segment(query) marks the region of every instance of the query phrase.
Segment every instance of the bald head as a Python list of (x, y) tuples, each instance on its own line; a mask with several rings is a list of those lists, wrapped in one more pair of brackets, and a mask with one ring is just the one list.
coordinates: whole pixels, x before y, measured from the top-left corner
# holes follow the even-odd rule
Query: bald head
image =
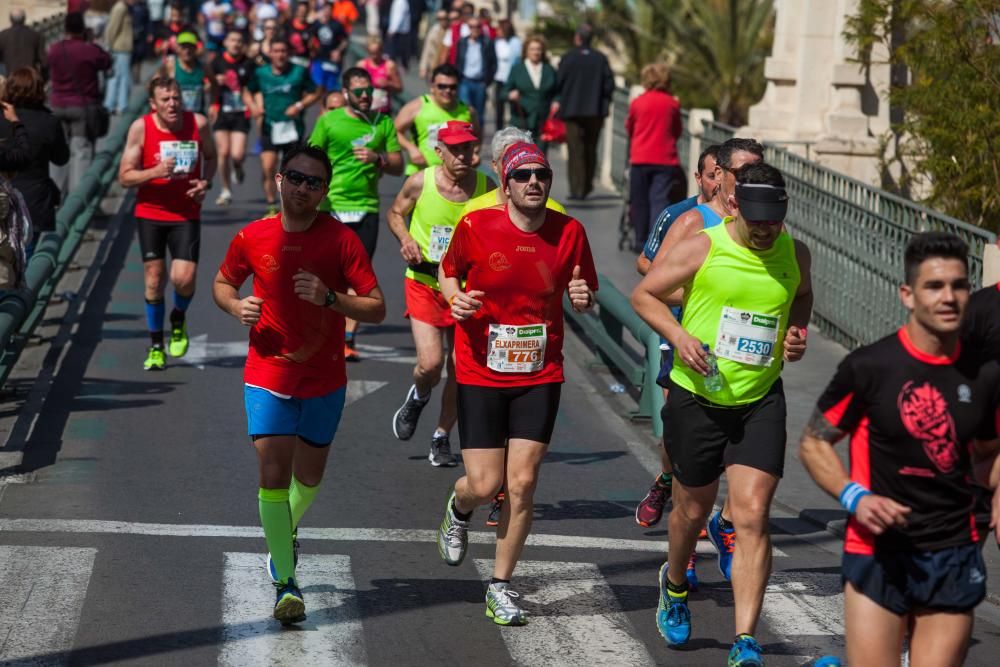
[(10, 20), (13, 25), (20, 25), (25, 23), (26, 17), (24, 10), (20, 8), (16, 8), (11, 10), (10, 15)]

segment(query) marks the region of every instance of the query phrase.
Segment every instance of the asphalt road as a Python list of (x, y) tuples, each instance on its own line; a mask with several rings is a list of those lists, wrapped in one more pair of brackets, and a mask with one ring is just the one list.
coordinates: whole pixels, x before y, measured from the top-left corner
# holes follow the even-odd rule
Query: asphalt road
[[(253, 664), (550, 665), (724, 664), (732, 638), (732, 589), (719, 575), (709, 543), (699, 545), (702, 588), (692, 595), (693, 638), (687, 651), (669, 651), (655, 629), (656, 577), (667, 547), (664, 525), (642, 530), (632, 516), (659, 463), (644, 428), (627, 422), (602, 378), (584, 368), (591, 354), (575, 336), (568, 336), (568, 376), (557, 426), (536, 497), (534, 535), (514, 578), (533, 620), (526, 628), (500, 629), (484, 617), (483, 594), (493, 552), (483, 510), (477, 512), (469, 558), (457, 569), (443, 565), (432, 542), (448, 490), (462, 469), (433, 469), (426, 460), (438, 394), (410, 443), (394, 440), (390, 421), (409, 386), (414, 350), (403, 311), (402, 264), (394, 238), (383, 228), (375, 265), (390, 309), (384, 324), (363, 329), (359, 339), (365, 360), (349, 367), (349, 403), (335, 441), (322, 491), (303, 523), (300, 573), (310, 619), (297, 629), (282, 629), (269, 618), (274, 596), (263, 566), (266, 549), (258, 527), (256, 462), (245, 435), (241, 374), (247, 331), (212, 304), (208, 287), (232, 235), (264, 211), (255, 158), (248, 161), (248, 177), (228, 209), (205, 206), (199, 291), (190, 310), (191, 351), (160, 374), (140, 370), (148, 341), (144, 325), (141, 264), (128, 198), (104, 237), (77, 328), (29, 429), (22, 468), (33, 472), (23, 483), (0, 486), (0, 660), (5, 664), (249, 665)], [(771, 665), (803, 664), (827, 653), (843, 654), (838, 542), (835, 536), (776, 509), (774, 573), (758, 635)], [(1000, 637), (995, 607), (983, 605), (969, 664), (994, 665)], [(384, 211), (402, 181), (388, 177), (382, 185)], [(599, 264), (615, 250), (595, 248)]]

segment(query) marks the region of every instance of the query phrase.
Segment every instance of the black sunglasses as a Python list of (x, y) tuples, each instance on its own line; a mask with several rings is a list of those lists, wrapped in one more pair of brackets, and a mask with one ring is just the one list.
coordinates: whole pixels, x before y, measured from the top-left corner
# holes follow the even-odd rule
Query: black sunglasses
[(508, 177), (519, 183), (528, 183), (533, 175), (541, 182), (546, 182), (552, 179), (553, 173), (550, 168), (542, 167), (538, 168), (520, 168), (512, 170)]
[(320, 177), (307, 175), (295, 170), (286, 170), (283, 174), (283, 179), (287, 180), (293, 187), (298, 187), (305, 184), (308, 190), (313, 191), (321, 191), (326, 185), (326, 180)]
[(458, 87), (458, 84), (435, 84), (437, 89), (443, 91), (448, 90), (453, 91), (457, 91)]

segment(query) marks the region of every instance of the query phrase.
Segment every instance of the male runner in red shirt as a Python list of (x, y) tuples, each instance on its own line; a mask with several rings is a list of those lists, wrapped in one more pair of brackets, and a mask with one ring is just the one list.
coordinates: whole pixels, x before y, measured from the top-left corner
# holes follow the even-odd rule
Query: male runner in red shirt
[(448, 565), (459, 565), (465, 556), (470, 515), (477, 506), (490, 503), (503, 484), (507, 493), (499, 521), (494, 573), (486, 594), (487, 614), (499, 625), (522, 625), (528, 621), (509, 582), (532, 524), (533, 496), (539, 469), (552, 435), (563, 381), (563, 294), (567, 292), (575, 310), (582, 311), (592, 307), (598, 278), (584, 228), (577, 220), (546, 208), (553, 173), (544, 154), (535, 145), (521, 142), (510, 145), (503, 154), (501, 184), (509, 198), (508, 203), (470, 213), (459, 222), (437, 276), (456, 323), (455, 346), (459, 432), (467, 475), (459, 479), (448, 499), (438, 536), (439, 553)]
[[(317, 495), (329, 451), (344, 406), (347, 380), (343, 353), (345, 317), (368, 323), (380, 323), (386, 314), (384, 300), (363, 245), (355, 233), (333, 217), (316, 210), (327, 194), (332, 170), (326, 152), (314, 147), (293, 146), (286, 152), (276, 180), (283, 204), (283, 213), (251, 223), (236, 235), (214, 281), (214, 298), (219, 307), (252, 329), (244, 377), (248, 433), (257, 452), (260, 469), (259, 510), (269, 552), (268, 567), (278, 593), (273, 616), (284, 624), (299, 622), (305, 618), (305, 605), (295, 577), (295, 534), (299, 520)], [(254, 294), (240, 299), (239, 288), (252, 274)]]
[[(877, 666), (900, 665), (903, 639), (908, 630), (911, 661), (915, 664), (962, 665), (973, 627), (973, 611), (986, 594), (986, 571), (978, 542), (986, 537), (977, 530), (972, 476), (995, 488), (998, 476), (997, 406), (1000, 401), (1000, 363), (959, 340), (959, 330), (969, 298), (968, 247), (959, 237), (937, 231), (914, 236), (905, 252), (906, 281), (900, 288), (901, 299), (910, 313), (907, 323), (892, 335), (848, 354), (821, 398), (800, 444), (800, 457), (813, 479), (849, 512), (842, 564), (848, 663)], [(850, 472), (846, 471), (832, 445), (850, 434)], [(994, 492), (992, 526), (997, 527), (999, 495)]]

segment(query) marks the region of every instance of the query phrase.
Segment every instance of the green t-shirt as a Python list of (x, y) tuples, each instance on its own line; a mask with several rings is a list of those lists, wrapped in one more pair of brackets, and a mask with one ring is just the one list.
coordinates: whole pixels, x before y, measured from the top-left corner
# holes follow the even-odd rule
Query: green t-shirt
[(321, 210), (340, 212), (379, 212), (378, 184), (381, 173), (375, 164), (364, 163), (355, 158), (353, 151), (354, 145), (366, 147), (378, 153), (387, 153), (401, 151), (392, 119), (384, 114), (372, 113), (372, 124), (361, 118), (350, 117), (345, 108), (339, 108), (323, 114), (318, 120), (309, 139), (309, 143), (325, 151), (331, 160), (333, 172), (327, 199), (321, 204)]
[(304, 94), (314, 91), (316, 86), (306, 69), (298, 65), (290, 64), (286, 72), (275, 76), (270, 65), (263, 65), (256, 69), (248, 84), (248, 90), (252, 93), (262, 93), (264, 105), (263, 132), (269, 133), (273, 123), (293, 120), (300, 139), (305, 136), (303, 114), (299, 113), (294, 119), (286, 116), (285, 112), (287, 108), (302, 98)]

